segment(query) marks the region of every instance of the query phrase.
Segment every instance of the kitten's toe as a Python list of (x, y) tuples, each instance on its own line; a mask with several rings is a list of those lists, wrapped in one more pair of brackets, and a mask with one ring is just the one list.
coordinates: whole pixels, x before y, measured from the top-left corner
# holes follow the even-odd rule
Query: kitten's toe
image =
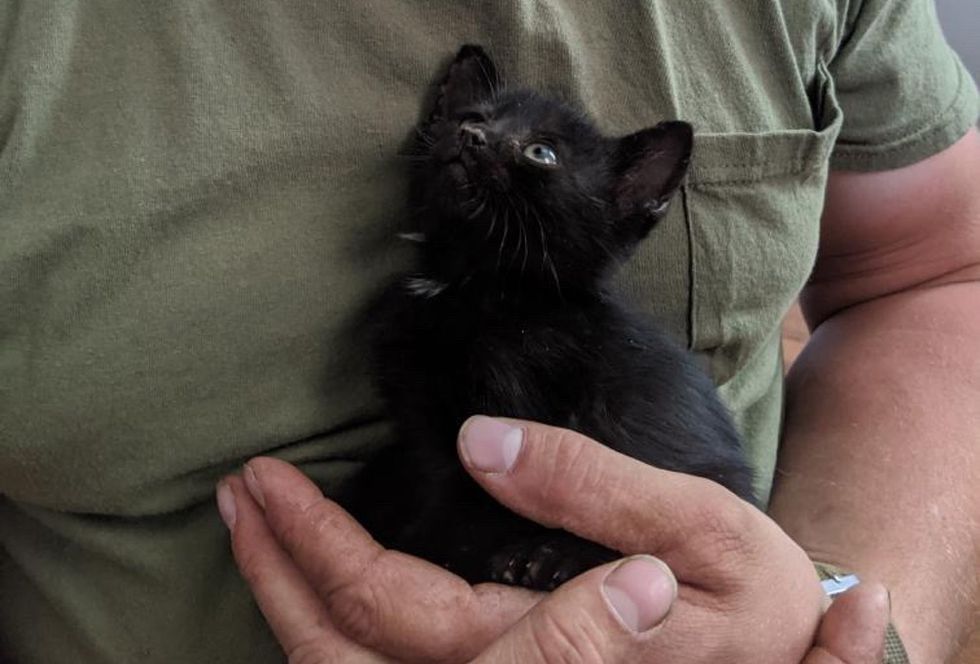
[(505, 547), (492, 556), (489, 563), (490, 579), (494, 582), (512, 585), (524, 585), (521, 581), (524, 574), (523, 570), (528, 566), (528, 549), (521, 543)]
[(545, 589), (550, 591), (556, 588), (582, 573), (607, 561), (605, 557), (593, 559), (591, 558), (581, 559), (572, 557), (557, 560), (549, 572), (539, 577), (539, 584), (543, 584)]

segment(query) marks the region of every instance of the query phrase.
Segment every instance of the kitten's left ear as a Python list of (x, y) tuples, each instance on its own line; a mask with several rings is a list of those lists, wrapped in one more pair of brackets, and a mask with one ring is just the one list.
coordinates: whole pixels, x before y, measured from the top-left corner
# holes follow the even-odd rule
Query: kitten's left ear
[(631, 218), (640, 222), (641, 228), (636, 229), (642, 238), (665, 212), (670, 199), (676, 191), (686, 173), (692, 149), (693, 131), (689, 123), (678, 121), (668, 121), (619, 139), (616, 148), (616, 165), (618, 176), (616, 199), (621, 218)]
[(491, 97), (499, 85), (498, 73), (492, 60), (482, 47), (475, 45), (464, 45), (454, 58), (445, 77), (439, 85), (436, 102), (428, 121), (430, 125), (448, 117), (460, 109)]

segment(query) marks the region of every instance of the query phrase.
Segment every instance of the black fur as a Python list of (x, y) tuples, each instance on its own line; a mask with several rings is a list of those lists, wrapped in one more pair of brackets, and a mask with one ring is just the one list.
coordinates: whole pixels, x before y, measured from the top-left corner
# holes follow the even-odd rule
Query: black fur
[(529, 91), (501, 91), (492, 61), (479, 47), (466, 46), (458, 53), (440, 87), (433, 112), (420, 128), (412, 195), (422, 230), (420, 271), (397, 282), (373, 311), (378, 381), (397, 427), (399, 441), (368, 467), (347, 505), (385, 545), (429, 558), (473, 581), (495, 580), (548, 590), (592, 565), (617, 557), (612, 551), (525, 520), (494, 502), (467, 476), (456, 456), (457, 429), (468, 416), (479, 413), (527, 419), (575, 429), (621, 452), (658, 467), (707, 477), (752, 501), (751, 474), (732, 423), (713, 386), (688, 355), (648, 321), (624, 308), (605, 286), (609, 276), (660, 218), (686, 172), (692, 138), (689, 124), (669, 121), (620, 139), (604, 138), (585, 116), (563, 104)]

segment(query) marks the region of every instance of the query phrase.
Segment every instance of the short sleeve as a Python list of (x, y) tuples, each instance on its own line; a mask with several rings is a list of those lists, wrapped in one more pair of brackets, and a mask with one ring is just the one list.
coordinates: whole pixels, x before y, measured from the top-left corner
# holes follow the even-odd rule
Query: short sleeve
[(844, 119), (830, 165), (835, 169), (869, 171), (897, 168), (916, 162), (943, 150), (965, 134), (976, 121), (979, 109), (976, 85), (958, 57), (946, 42), (940, 28), (933, 0), (852, 0), (844, 15), (843, 38), (828, 64)]

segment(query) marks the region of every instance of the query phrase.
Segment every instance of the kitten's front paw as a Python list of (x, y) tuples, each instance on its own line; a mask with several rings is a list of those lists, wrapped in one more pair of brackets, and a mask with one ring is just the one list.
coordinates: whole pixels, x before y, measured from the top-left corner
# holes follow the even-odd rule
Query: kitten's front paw
[(523, 586), (531, 589), (549, 591), (556, 588), (570, 579), (587, 570), (620, 557), (615, 551), (561, 531), (536, 536), (505, 546), (492, 556), (489, 563), (491, 578), (494, 582)]

